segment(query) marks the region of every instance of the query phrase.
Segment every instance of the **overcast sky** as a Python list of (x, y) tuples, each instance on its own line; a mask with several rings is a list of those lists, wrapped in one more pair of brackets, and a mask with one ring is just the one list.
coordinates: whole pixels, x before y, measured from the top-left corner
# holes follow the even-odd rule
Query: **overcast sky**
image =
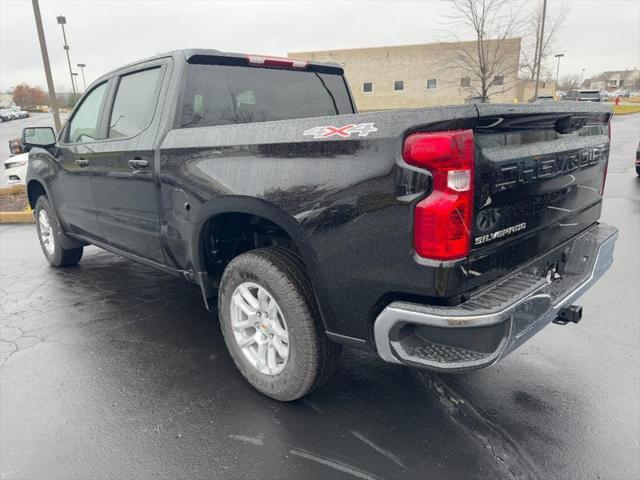
[[(41, 0), (40, 4), (56, 89), (66, 91), (71, 89), (60, 26), (56, 22), (56, 15), (65, 15), (72, 64), (86, 63), (87, 84), (103, 73), (126, 63), (168, 50), (191, 47), (212, 48), (229, 51), (285, 56), (288, 51), (299, 51), (411, 44), (437, 41), (445, 36), (445, 16), (451, 12), (446, 2), (436, 0), (414, 1), (370, 0), (350, 1), (338, 0), (306, 1), (224, 1), (218, 2), (166, 0), (88, 0), (66, 1)], [(558, 42), (560, 51), (566, 55), (562, 60), (561, 75), (568, 73), (580, 74), (584, 67), (586, 76), (604, 71), (640, 67), (640, 0), (548, 0), (551, 15), (565, 2), (571, 9)], [(3, 92), (21, 82), (46, 86), (31, 0), (0, 0), (0, 88)], [(537, 0), (523, 0), (524, 8), (531, 8)]]

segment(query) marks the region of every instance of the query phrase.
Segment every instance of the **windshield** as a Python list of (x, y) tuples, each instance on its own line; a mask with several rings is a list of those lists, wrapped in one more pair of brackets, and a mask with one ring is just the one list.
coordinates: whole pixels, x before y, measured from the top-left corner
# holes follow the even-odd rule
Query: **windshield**
[(344, 78), (340, 75), (318, 72), (222, 65), (209, 65), (189, 64), (181, 121), (182, 128), (271, 121), (354, 113)]

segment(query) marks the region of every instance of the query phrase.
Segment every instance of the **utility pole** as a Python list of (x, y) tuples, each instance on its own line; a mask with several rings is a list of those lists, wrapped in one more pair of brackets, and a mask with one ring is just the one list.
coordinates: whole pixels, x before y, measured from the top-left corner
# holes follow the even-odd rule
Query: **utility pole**
[(39, 41), (45, 72), (49, 95), (50, 104), (53, 111), (55, 128), (57, 133), (61, 131), (61, 124), (52, 76), (47, 48), (42, 23), (41, 15), (39, 7), (38, 0), (32, 0), (32, 4), (35, 18)]
[(556, 86), (557, 86), (559, 78), (560, 59), (565, 55), (563, 54), (557, 54), (556, 53), (555, 58), (559, 59), (557, 61), (557, 65), (556, 82)]
[(541, 23), (540, 32), (540, 46), (538, 54), (537, 64), (536, 79), (534, 98), (537, 99), (538, 95), (539, 81), (541, 65), (542, 55), (544, 47), (544, 31), (546, 12), (547, 0), (543, 0), (543, 7)]
[(77, 66), (81, 69), (82, 77), (83, 81), (84, 91), (86, 91), (86, 83), (85, 78), (84, 69), (86, 66), (86, 64), (82, 63), (77, 64)]
[(63, 16), (57, 16), (57, 23), (61, 25), (63, 34), (64, 44), (63, 48), (66, 52), (67, 59), (68, 61), (68, 65), (74, 97), (78, 96), (77, 95), (73, 79), (73, 74), (70, 59), (69, 51), (69, 47), (67, 43), (66, 34), (64, 25), (66, 24), (66, 18)]

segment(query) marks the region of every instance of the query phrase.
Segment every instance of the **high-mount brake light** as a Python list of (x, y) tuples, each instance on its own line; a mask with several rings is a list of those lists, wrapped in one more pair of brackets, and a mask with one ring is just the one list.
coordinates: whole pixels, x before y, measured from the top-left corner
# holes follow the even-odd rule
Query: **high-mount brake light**
[(415, 133), (406, 138), (403, 147), (403, 158), (408, 164), (429, 170), (433, 177), (433, 191), (416, 205), (414, 215), (414, 251), (421, 257), (434, 260), (447, 261), (461, 259), (469, 255), (473, 209), (475, 158), (472, 130), (455, 130), (429, 133)]
[(303, 69), (308, 67), (309, 62), (305, 60), (290, 59), (288, 58), (272, 57), (252, 55), (248, 55), (246, 58), (249, 63), (256, 65), (261, 65), (269, 67), (290, 68)]

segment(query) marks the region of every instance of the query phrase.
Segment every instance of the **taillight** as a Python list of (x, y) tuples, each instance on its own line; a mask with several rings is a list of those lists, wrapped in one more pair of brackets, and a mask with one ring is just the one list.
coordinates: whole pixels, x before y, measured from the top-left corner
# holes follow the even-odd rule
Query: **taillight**
[(420, 257), (437, 260), (452, 260), (465, 257), (469, 254), (473, 207), (475, 156), (472, 130), (456, 130), (430, 133), (416, 133), (406, 137), (403, 148), (403, 158), (408, 164), (429, 170), (433, 177), (433, 190), (430, 195), (417, 204), (414, 213), (414, 249)]
[(265, 66), (269, 67), (290, 68), (294, 68), (303, 69), (308, 66), (308, 61), (304, 60), (291, 59), (287, 58), (273, 57), (260, 56), (254, 55), (249, 55), (245, 58), (247, 58), (248, 62), (252, 64)]

